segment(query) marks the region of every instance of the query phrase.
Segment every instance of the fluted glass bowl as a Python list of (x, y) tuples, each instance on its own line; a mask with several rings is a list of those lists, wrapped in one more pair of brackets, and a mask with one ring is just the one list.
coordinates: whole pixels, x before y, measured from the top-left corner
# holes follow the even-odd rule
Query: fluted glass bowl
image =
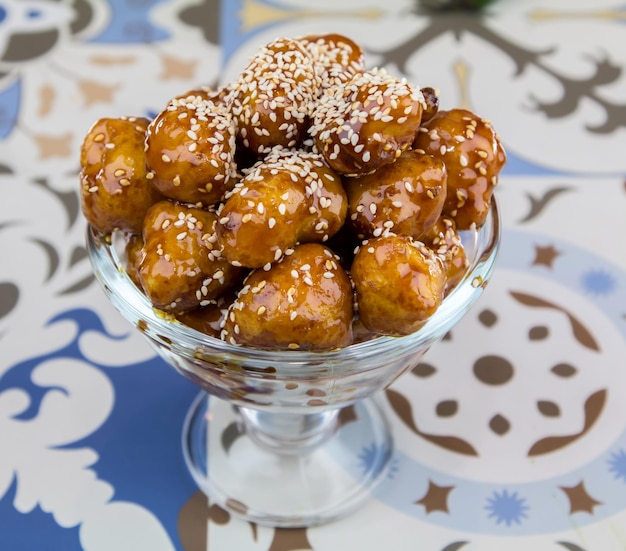
[(451, 291), (437, 311), (417, 333), (402, 337), (381, 337), (331, 352), (271, 351), (235, 346), (197, 331), (156, 310), (126, 274), (120, 247), (116, 247), (116, 240), (87, 228), (87, 247), (96, 277), (114, 307), (144, 335), (161, 357), (203, 390), (190, 408), (182, 430), (183, 452), (191, 475), (213, 502), (244, 518), (265, 525), (286, 527), (309, 526), (340, 518), (364, 501), (387, 475), (393, 452), (392, 432), (374, 396), (420, 362), (424, 354), (456, 324), (479, 298), (492, 272), (500, 239), (500, 221), (495, 198), (486, 222), (478, 231), (461, 232), (469, 267), (463, 280)]

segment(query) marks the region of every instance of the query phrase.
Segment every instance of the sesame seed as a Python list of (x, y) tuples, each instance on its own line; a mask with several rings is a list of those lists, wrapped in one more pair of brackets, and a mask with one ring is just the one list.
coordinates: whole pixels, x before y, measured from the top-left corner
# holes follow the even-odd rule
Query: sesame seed
[(176, 239), (180, 241), (181, 240), (185, 239), (187, 236), (187, 231), (179, 233), (176, 237)]

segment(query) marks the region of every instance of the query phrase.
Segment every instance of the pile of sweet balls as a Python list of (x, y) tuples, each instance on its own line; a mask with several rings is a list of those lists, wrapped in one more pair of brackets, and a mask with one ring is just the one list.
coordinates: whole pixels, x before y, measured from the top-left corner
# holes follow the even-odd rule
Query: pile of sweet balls
[(157, 309), (198, 330), (233, 344), (266, 349), (332, 350), (381, 335), (405, 336), (419, 329), (463, 277), (468, 264), (458, 231), (479, 228), (486, 220), (494, 187), (507, 157), (490, 123), (463, 109), (439, 110), (437, 92), (431, 88), (420, 89), (382, 69), (366, 69), (362, 49), (347, 37), (335, 34), (278, 39), (260, 48), (236, 80), (217, 90), (199, 88), (172, 99), (153, 120), (139, 117), (102, 118), (89, 129), (81, 148), (81, 203), (84, 216), (95, 231), (105, 236), (119, 231), (126, 236), (126, 272)]

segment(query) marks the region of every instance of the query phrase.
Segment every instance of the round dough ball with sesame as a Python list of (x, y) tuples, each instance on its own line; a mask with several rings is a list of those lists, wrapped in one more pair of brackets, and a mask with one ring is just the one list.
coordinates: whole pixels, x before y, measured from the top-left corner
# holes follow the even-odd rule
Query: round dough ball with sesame
[(214, 229), (217, 218), (214, 213), (203, 209), (193, 208), (165, 200), (152, 205), (145, 218), (143, 233), (144, 242), (137, 273), (138, 278), (145, 293), (154, 305), (158, 308), (175, 313), (186, 311), (209, 303), (239, 281), (242, 276), (241, 269), (234, 267), (222, 258), (216, 243)]
[(234, 188), (219, 212), (219, 222), (216, 229), (224, 258), (236, 265), (251, 268), (258, 268), (277, 261), (290, 249), (298, 243), (311, 242), (324, 242), (341, 228), (345, 220), (347, 209), (347, 198), (339, 176), (326, 166), (319, 154), (276, 147), (261, 161), (245, 172), (245, 176)]
[(405, 79), (398, 79), (382, 68), (356, 74), (347, 84), (333, 86), (320, 98), (315, 107), (312, 124), (309, 130), (317, 148), (324, 156), (329, 166), (339, 173), (351, 176), (366, 174), (396, 160), (402, 152), (410, 147), (420, 125), (422, 112), (425, 106), (424, 99), (420, 90), (407, 83)]
[(103, 118), (94, 123), (87, 133), (81, 145), (80, 154), (81, 208), (86, 220), (100, 233), (110, 233), (116, 229), (137, 233), (141, 231), (144, 217), (149, 207), (163, 197), (151, 185), (147, 177), (144, 144), (145, 135), (149, 120), (145, 118)]
[(439, 158), (445, 163), (448, 173), (448, 192), (443, 212), (454, 219), (459, 230), (466, 230), (474, 226), (479, 227), (484, 223), (489, 210), (493, 190), (498, 182), (498, 176), (506, 161), (506, 154), (491, 124), (468, 110), (459, 108), (450, 110), (439, 111), (419, 130), (414, 142), (414, 148)]
[(434, 225), (441, 214), (446, 195), (446, 185), (447, 175), (446, 168), (442, 161), (431, 156), (407, 150), (395, 162), (382, 167), (372, 174), (351, 178), (345, 178), (344, 183), (349, 202), (349, 220), (360, 238), (378, 237), (387, 231), (410, 236), (417, 239)]
[(231, 343), (271, 349), (330, 350), (349, 345), (352, 341), (353, 295), (350, 279), (331, 250), (321, 244), (311, 243), (296, 246), (292, 253), (266, 270), (255, 270), (246, 280), (235, 301), (227, 313), (221, 338)]
[(231, 289), (224, 294), (214, 299), (208, 300), (204, 306), (180, 313), (176, 314), (176, 318), (182, 323), (200, 332), (215, 338), (220, 338), (224, 320), (229, 307), (236, 300), (236, 295)]
[(267, 149), (277, 145), (288, 147), (297, 147), (305, 137), (313, 104), (318, 94), (317, 80), (313, 60), (307, 51), (296, 40), (280, 38), (261, 48), (251, 59), (248, 65), (234, 83), (231, 99), (231, 110), (237, 120), (239, 140), (242, 145), (255, 153), (262, 154)]
[(358, 304), (358, 315), (365, 328), (377, 334), (397, 336), (406, 335), (417, 331), (437, 309), (443, 300), (445, 281), (445, 274), (442, 262), (428, 247), (408, 236), (388, 235), (365, 241), (355, 256), (352, 264), (351, 275), (354, 282)]
[(151, 170), (152, 184), (165, 196), (175, 200), (192, 204), (212, 205), (221, 199), (225, 192), (232, 188), (235, 182), (236, 171), (235, 154), (235, 123), (226, 104), (208, 100), (202, 95), (188, 95), (184, 97), (172, 99), (164, 110), (156, 116), (147, 129), (146, 140), (146, 160)]
[(442, 261), (444, 266), (446, 277), (446, 281), (445, 290), (446, 294), (456, 286), (463, 278), (467, 270), (469, 264), (462, 241), (461, 237), (452, 218), (442, 215), (437, 221), (420, 239), (424, 244), (434, 251)]
[(345, 84), (356, 74), (366, 71), (363, 49), (351, 39), (343, 35), (335, 33), (318, 35), (307, 35), (297, 40), (312, 57), (318, 81), (320, 95), (328, 88)]

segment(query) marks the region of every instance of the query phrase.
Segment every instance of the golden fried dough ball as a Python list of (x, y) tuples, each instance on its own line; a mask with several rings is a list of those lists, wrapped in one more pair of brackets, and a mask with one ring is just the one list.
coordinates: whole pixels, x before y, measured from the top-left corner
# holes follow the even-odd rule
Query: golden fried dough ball
[(241, 271), (221, 258), (219, 249), (215, 245), (217, 240), (213, 229), (218, 218), (214, 213), (202, 209), (194, 208), (164, 200), (157, 203), (148, 211), (144, 222), (143, 237), (144, 241), (142, 258), (138, 268), (138, 274), (143, 290), (156, 307), (176, 313), (202, 306), (221, 294), (239, 280)]
[(235, 123), (226, 105), (207, 100), (201, 95), (189, 95), (179, 99), (173, 98), (167, 106), (149, 125), (146, 136), (146, 158), (151, 171), (153, 185), (166, 197), (191, 204), (211, 205), (218, 201), (235, 184), (236, 166), (234, 161), (235, 147)]
[(180, 322), (198, 331), (215, 338), (220, 338), (224, 319), (229, 307), (236, 298), (236, 294), (229, 290), (223, 295), (208, 301), (208, 304), (198, 308), (177, 314), (176, 317)]
[(494, 188), (498, 181), (498, 175), (506, 161), (506, 154), (491, 124), (466, 109), (453, 109), (445, 111), (440, 111), (421, 128), (416, 137), (413, 147), (439, 158), (445, 163), (448, 171), (448, 192), (443, 212), (455, 219), (458, 230), (465, 230), (474, 226), (479, 227), (485, 222)]
[(262, 348), (279, 349), (329, 350), (349, 345), (352, 341), (351, 324), (353, 316), (353, 299), (351, 283), (348, 276), (331, 250), (321, 244), (309, 243), (295, 247), (293, 253), (269, 268), (256, 270), (246, 279), (237, 299), (230, 308), (226, 317), (222, 338), (228, 342)]
[(422, 126), (424, 124), (435, 116), (439, 109), (439, 102), (438, 91), (431, 87), (425, 87), (420, 89), (424, 99), (425, 105), (422, 115), (421, 122)]
[(313, 60), (307, 51), (296, 41), (291, 39), (281, 38), (260, 49), (234, 83), (231, 101), (231, 109), (238, 122), (239, 137), (242, 144), (256, 153), (260, 153), (276, 145), (295, 147), (304, 139), (313, 103), (318, 93), (317, 81)]
[(347, 175), (360, 175), (369, 173), (397, 159), (402, 152), (410, 147), (420, 125), (421, 115), (425, 105), (422, 93), (402, 79), (398, 79), (383, 69), (374, 70), (357, 74), (347, 84), (332, 87), (319, 99), (313, 113), (313, 122), (309, 130), (317, 148), (324, 156), (329, 165), (339, 173)]
[(431, 156), (408, 150), (399, 157), (396, 162), (381, 167), (374, 173), (358, 177), (343, 179), (349, 202), (349, 219), (361, 239), (369, 237), (378, 237), (386, 231), (410, 236), (416, 239), (433, 226), (441, 214), (446, 195), (446, 168), (442, 161)]
[(253, 166), (231, 192), (219, 213), (219, 222), (216, 229), (224, 258), (233, 264), (251, 268), (258, 268), (280, 259), (283, 254), (300, 242), (323, 242), (340, 229), (344, 222), (347, 210), (347, 198), (339, 176), (325, 165), (320, 155), (276, 147), (267, 157)]
[(184, 103), (195, 102), (198, 98), (218, 104), (224, 104), (228, 103), (230, 95), (232, 91), (232, 83), (227, 83), (227, 84), (218, 88), (213, 88), (209, 86), (202, 86), (191, 89), (184, 93), (178, 95), (172, 98)]
[(320, 93), (333, 86), (343, 85), (356, 74), (366, 71), (364, 56), (362, 48), (349, 38), (340, 34), (332, 33), (320, 35), (307, 35), (297, 40), (313, 58)]
[(365, 241), (357, 253), (352, 264), (351, 273), (357, 294), (359, 318), (367, 329), (379, 334), (398, 336), (413, 333), (437, 310), (443, 298), (445, 282), (445, 274), (442, 262), (428, 247), (408, 236), (396, 235), (388, 235)]
[(126, 273), (137, 287), (141, 288), (141, 284), (139, 278), (138, 269), (144, 254), (143, 249), (143, 238), (142, 234), (130, 234), (126, 243), (125, 250), (126, 261), (125, 266)]
[(80, 195), (82, 212), (89, 223), (99, 232), (109, 233), (117, 229), (133, 232), (140, 232), (145, 214), (149, 207), (163, 197), (151, 185), (147, 179), (144, 140), (146, 129), (149, 123), (147, 118), (102, 118), (93, 125), (86, 135), (81, 146), (80, 154), (81, 174), (81, 191)]
[(460, 235), (456, 229), (456, 225), (453, 219), (447, 216), (443, 215), (437, 221), (420, 239), (423, 243), (434, 251), (443, 263), (446, 275), (446, 284), (445, 289), (447, 293), (460, 282), (467, 270), (468, 266), (468, 261)]

